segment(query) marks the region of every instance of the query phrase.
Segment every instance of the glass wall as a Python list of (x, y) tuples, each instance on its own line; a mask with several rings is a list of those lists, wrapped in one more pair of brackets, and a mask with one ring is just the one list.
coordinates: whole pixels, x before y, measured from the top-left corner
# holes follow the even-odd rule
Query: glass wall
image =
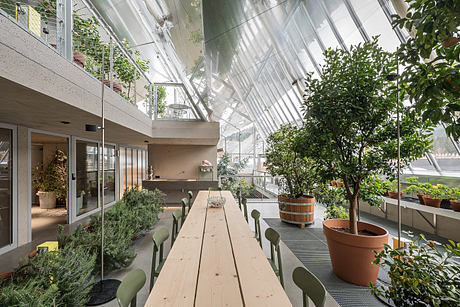
[(115, 165), (116, 161), (115, 146), (107, 145), (104, 150), (105, 154), (104, 159), (104, 204), (108, 204), (115, 201)]
[(120, 194), (122, 195), (126, 189), (138, 188), (142, 188), (142, 180), (146, 179), (147, 165), (148, 154), (146, 150), (137, 148), (120, 147), (120, 166), (121, 170), (120, 174), (121, 178), (120, 183), (121, 189)]
[(10, 244), (12, 244), (12, 204), (13, 200), (12, 195), (12, 175), (13, 171), (12, 162), (12, 130), (0, 128), (0, 248)]
[(98, 206), (98, 144), (79, 140), (76, 140), (76, 192), (77, 198), (76, 205), (76, 212), (77, 216), (97, 208)]

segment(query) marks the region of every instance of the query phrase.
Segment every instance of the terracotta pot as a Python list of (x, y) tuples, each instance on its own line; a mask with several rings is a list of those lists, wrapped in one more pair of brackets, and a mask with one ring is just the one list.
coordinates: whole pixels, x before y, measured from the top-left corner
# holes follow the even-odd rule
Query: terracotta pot
[(73, 59), (74, 63), (75, 63), (79, 66), (83, 68), (84, 68), (86, 61), (86, 60), (85, 56), (81, 53), (77, 51), (74, 51), (73, 54)]
[[(398, 193), (396, 192), (388, 191), (387, 190), (388, 194), (389, 197), (394, 199), (398, 199)], [(400, 192), (401, 197), (403, 194), (403, 192)]]
[(333, 180), (335, 181), (332, 181), (330, 182), (332, 186), (336, 186), (337, 185), (337, 181)]
[(10, 278), (13, 273), (14, 272), (3, 272), (5, 273), (0, 273), (0, 280), (5, 280)]
[(388, 197), (389, 195), (389, 191), (387, 190), (383, 195), (383, 196)]
[(433, 207), (440, 208), (440, 207), (442, 200), (443, 199), (437, 199), (430, 197), (428, 197), (424, 196), (424, 201), (425, 205)]
[(388, 233), (385, 229), (375, 225), (363, 222), (358, 222), (358, 231), (366, 230), (377, 235), (373, 236), (357, 235), (340, 231), (333, 228), (349, 228), (349, 221), (345, 219), (331, 219), (323, 222), (323, 231), (327, 239), (330, 256), (334, 273), (340, 278), (351, 283), (362, 286), (368, 286), (371, 281), (374, 285), (378, 276), (379, 266), (371, 264), (375, 259), (374, 250), (380, 252), (388, 242)]
[(447, 39), (443, 41), (443, 44), (444, 48), (448, 48), (458, 43), (459, 41), (460, 40), (456, 37), (451, 37), (447, 38)]
[(337, 181), (336, 184), (337, 187), (343, 187), (343, 182), (341, 182)]
[(460, 201), (454, 200), (450, 200), (450, 202), (452, 209), (453, 210), (457, 212), (460, 212)]
[(308, 195), (294, 199), (278, 195), (280, 219), (285, 222), (301, 225), (312, 224), (314, 221), (315, 197)]
[(417, 197), (421, 205), (425, 205), (423, 197), (425, 196), (425, 194), (421, 194), (417, 193)]
[(31, 251), (28, 255), (28, 258), (32, 258), (37, 255), (38, 251), (36, 250)]
[[(113, 81), (113, 89), (116, 93), (120, 95), (122, 92), (123, 88), (121, 84), (115, 81)], [(110, 87), (110, 80), (104, 80), (104, 84), (108, 87)]]

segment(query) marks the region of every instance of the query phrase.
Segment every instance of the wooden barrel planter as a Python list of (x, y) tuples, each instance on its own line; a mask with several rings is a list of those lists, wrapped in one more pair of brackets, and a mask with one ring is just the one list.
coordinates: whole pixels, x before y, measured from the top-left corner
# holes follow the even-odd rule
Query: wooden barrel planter
[(278, 196), (279, 208), (280, 219), (285, 222), (294, 224), (298, 224), (302, 229), (306, 225), (313, 224), (314, 220), (315, 198), (309, 195), (305, 196), (295, 199), (288, 198), (280, 195)]

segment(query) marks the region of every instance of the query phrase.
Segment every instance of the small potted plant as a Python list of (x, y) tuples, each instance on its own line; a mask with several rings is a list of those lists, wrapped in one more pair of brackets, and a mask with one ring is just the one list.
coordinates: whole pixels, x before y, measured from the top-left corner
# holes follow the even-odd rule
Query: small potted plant
[(428, 194), (432, 195), (432, 197), (430, 197), (424, 196), (424, 201), (425, 205), (433, 207), (440, 208), (441, 203), (443, 199), (449, 199), (451, 196), (452, 192), (451, 188), (446, 185), (440, 184), (436, 184), (438, 185), (433, 185), (427, 190)]
[(424, 183), (418, 181), (418, 177), (409, 177), (406, 179), (406, 183), (410, 184), (406, 189), (405, 191), (411, 193), (416, 194), (420, 204), (425, 205), (424, 198), (431, 198), (434, 196), (426, 192), (430, 190), (431, 184), (426, 182)]
[(450, 202), (452, 209), (457, 212), (460, 212), (460, 188), (456, 187), (458, 188), (453, 188), (452, 190)]
[(458, 286), (460, 283), (460, 267), (455, 259), (460, 253), (460, 245), (456, 244), (452, 241), (448, 244), (444, 245), (443, 251), (439, 250), (433, 241), (427, 241), (423, 235), (420, 235), (419, 242), (408, 246), (410, 247), (394, 249), (388, 245), (380, 253), (376, 253), (374, 264), (380, 265), (385, 268), (391, 283), (388, 287), (384, 286), (375, 286), (370, 284), (371, 292), (393, 303), (393, 306), (458, 306), (460, 299), (460, 295), (458, 291)]
[(306, 224), (312, 224), (314, 220), (314, 210), (315, 198), (312, 194), (317, 178), (315, 170), (315, 165), (311, 159), (303, 158), (299, 153), (294, 150), (295, 141), (299, 133), (299, 129), (292, 126), (283, 126), (272, 134), (267, 138), (266, 161), (266, 166), (269, 173), (273, 176), (281, 176), (278, 196), (280, 217), (282, 221), (300, 225), (301, 228)]
[[(389, 197), (394, 199), (398, 199), (398, 185), (397, 180), (394, 180), (390, 181), (390, 189), (388, 191), (388, 195)], [(400, 191), (400, 196), (404, 195), (403, 194), (403, 191)]]

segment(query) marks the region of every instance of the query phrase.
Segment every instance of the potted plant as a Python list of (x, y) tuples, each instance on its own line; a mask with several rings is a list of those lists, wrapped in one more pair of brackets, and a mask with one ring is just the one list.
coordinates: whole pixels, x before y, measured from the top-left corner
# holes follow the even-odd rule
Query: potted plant
[(304, 156), (314, 159), (318, 166), (317, 170), (325, 183), (337, 177), (342, 179), (349, 204), (349, 219), (331, 219), (323, 222), (323, 230), (327, 239), (334, 273), (343, 280), (360, 285), (375, 283), (379, 267), (371, 265), (374, 250), (381, 251), (388, 239), (388, 232), (381, 227), (363, 222), (358, 222), (356, 212), (362, 181), (371, 176), (381, 173), (392, 177), (397, 169), (397, 123), (396, 110), (400, 109), (401, 133), (401, 160), (402, 166), (419, 157), (423, 156), (430, 147), (429, 133), (424, 132), (425, 125), (421, 119), (414, 116), (397, 98), (394, 85), (386, 78), (397, 69), (394, 55), (382, 50), (375, 37), (373, 41), (351, 47), (349, 52), (341, 49), (325, 51), (325, 65), (323, 66), (321, 79), (314, 79), (310, 73), (306, 78), (306, 92), (304, 96), (304, 110), (305, 118), (303, 132), (297, 139), (297, 149)]
[(391, 282), (390, 287), (370, 285), (372, 293), (392, 302), (394, 306), (458, 306), (460, 299), (460, 295), (458, 291), (458, 286), (460, 283), (460, 267), (455, 259), (460, 253), (460, 245), (456, 244), (452, 241), (444, 246), (443, 250), (438, 249), (433, 241), (427, 241), (423, 235), (420, 235), (419, 242), (408, 246), (410, 247), (394, 249), (386, 244), (384, 250), (376, 254), (374, 263), (387, 268), (386, 271)]
[(282, 221), (297, 224), (302, 227), (306, 224), (311, 224), (314, 220), (314, 207), (315, 199), (312, 194), (314, 186), (317, 181), (315, 166), (312, 160), (304, 157), (294, 150), (295, 142), (299, 132), (298, 128), (291, 126), (283, 126), (273, 133), (267, 138), (266, 159), (266, 166), (269, 173), (273, 176), (281, 176), (278, 196), (280, 217)]
[(425, 205), (433, 207), (440, 208), (441, 203), (443, 199), (449, 199), (452, 193), (452, 190), (446, 185), (440, 184), (436, 184), (438, 185), (433, 185), (428, 189), (426, 190), (427, 194), (430, 194), (430, 196), (424, 196), (423, 198)]
[(406, 179), (406, 183), (411, 184), (406, 188), (406, 192), (416, 194), (419, 201), (422, 205), (425, 205), (424, 198), (424, 197), (428, 198), (432, 198), (434, 196), (430, 194), (427, 194), (427, 191), (431, 188), (431, 184), (426, 182), (427, 183), (422, 183), (418, 181), (418, 177), (409, 177)]
[(460, 212), (460, 188), (456, 187), (458, 188), (453, 188), (452, 191), (450, 198), (450, 203), (453, 210), (457, 212)]
[[(397, 180), (391, 180), (390, 182), (389, 180), (390, 186), (390, 187), (387, 192), (389, 197), (394, 199), (398, 199), (398, 184)], [(404, 195), (403, 194), (403, 191), (400, 191), (400, 196)]]
[(34, 176), (32, 182), (34, 189), (38, 190), (37, 194), (39, 198), (40, 208), (47, 209), (56, 208), (56, 199), (65, 199), (67, 195), (67, 157), (62, 150), (56, 150), (52, 160), (46, 166), (42, 165), (38, 165), (35, 169)]

